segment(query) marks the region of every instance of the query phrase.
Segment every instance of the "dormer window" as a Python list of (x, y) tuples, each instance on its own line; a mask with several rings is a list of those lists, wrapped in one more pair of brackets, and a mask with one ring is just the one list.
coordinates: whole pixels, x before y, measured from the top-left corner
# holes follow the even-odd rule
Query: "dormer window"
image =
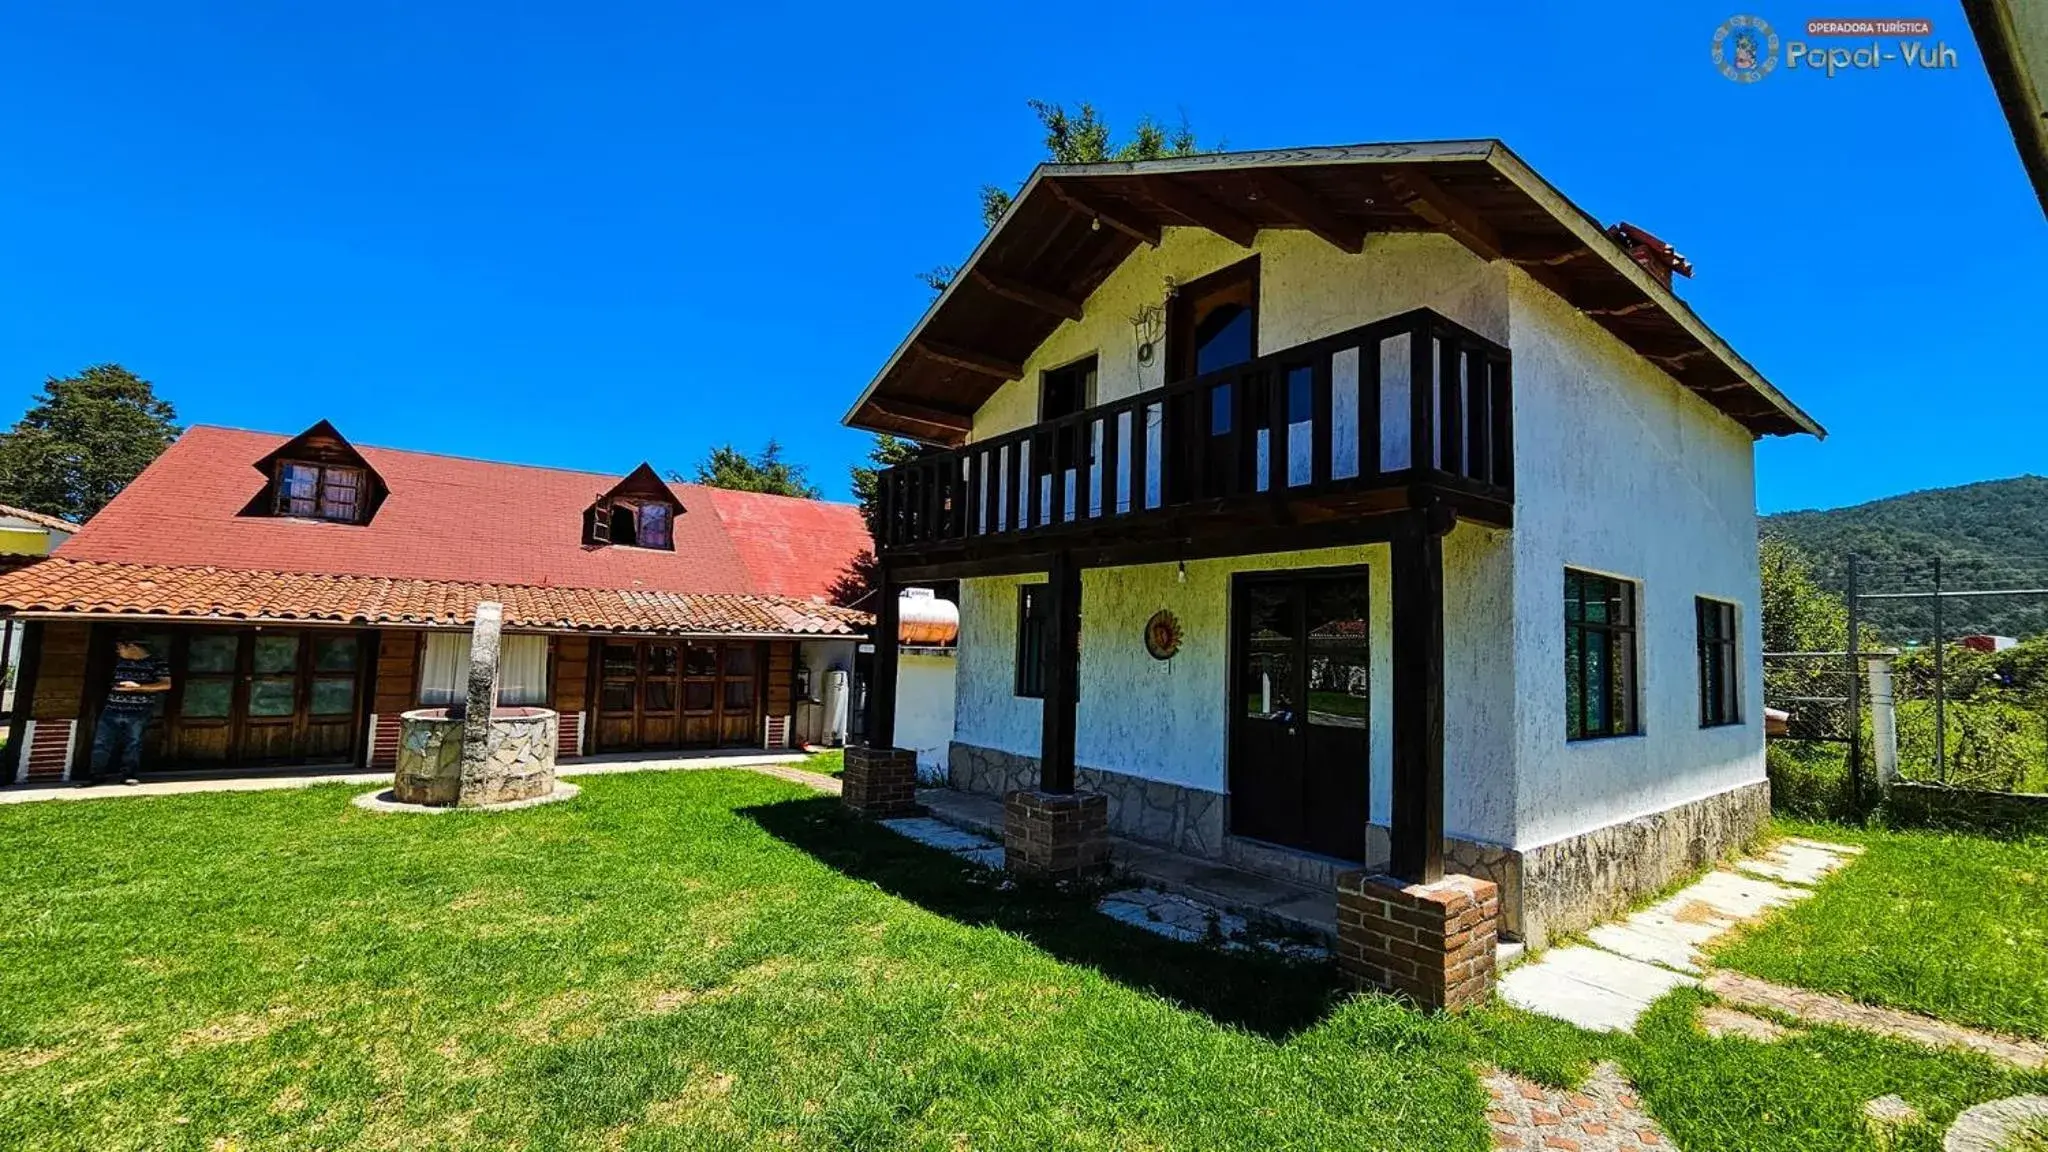
[(356, 467), (286, 460), (278, 463), (275, 512), (282, 516), (313, 518), (349, 523), (360, 522), (363, 502), (364, 470)]
[(672, 509), (668, 504), (651, 502), (637, 505), (637, 539), (640, 547), (668, 549), (673, 547), (671, 535)]
[(584, 544), (589, 545), (609, 545), (664, 550), (674, 550), (674, 519), (684, 511), (671, 488), (645, 463), (610, 490), (598, 496), (584, 515)]
[(240, 515), (284, 517), (354, 525), (369, 524), (390, 491), (366, 458), (344, 439), (331, 424), (323, 420), (253, 463), (267, 481), (242, 509)]

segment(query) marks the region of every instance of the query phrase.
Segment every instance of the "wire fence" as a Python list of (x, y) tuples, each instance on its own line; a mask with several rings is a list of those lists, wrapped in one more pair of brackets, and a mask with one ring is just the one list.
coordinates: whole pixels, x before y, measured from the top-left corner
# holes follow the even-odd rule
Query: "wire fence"
[(1781, 740), (1841, 746), (1852, 789), (1860, 794), (1879, 768), (1872, 755), (1880, 743), (1897, 779), (2003, 792), (2048, 793), (2048, 557), (1981, 558), (1894, 554), (1882, 557), (1850, 557), (1839, 569), (1815, 574), (1838, 593), (1847, 611), (1848, 648), (1838, 652), (1765, 654), (1765, 705), (1788, 713), (1778, 733)]

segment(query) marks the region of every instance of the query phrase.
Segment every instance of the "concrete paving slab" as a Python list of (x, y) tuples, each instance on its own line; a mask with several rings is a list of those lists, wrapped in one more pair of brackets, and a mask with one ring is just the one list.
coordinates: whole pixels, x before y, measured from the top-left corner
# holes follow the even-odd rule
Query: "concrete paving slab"
[(1845, 865), (1850, 858), (1811, 844), (1787, 841), (1780, 843), (1764, 854), (1741, 861), (1735, 866), (1742, 872), (1763, 876), (1786, 883), (1812, 887)]
[(1812, 893), (1732, 871), (1716, 871), (1707, 875), (1681, 892), (1679, 918), (1685, 918), (1687, 904), (1703, 905), (1724, 917), (1737, 922), (1752, 918), (1774, 908), (1784, 906), (1806, 898)]
[(1615, 995), (1612, 991), (1583, 982), (1543, 962), (1519, 965), (1499, 978), (1496, 990), (1503, 1001), (1524, 1010), (1563, 1020), (1590, 1031), (1628, 1032), (1648, 1006), (1646, 1002)]
[(1690, 976), (1593, 947), (1569, 946), (1551, 951), (1544, 961), (1564, 974), (1627, 999), (1639, 1001), (1646, 1005), (1679, 986), (1696, 986), (1699, 982)]
[(1682, 939), (1641, 930), (1628, 921), (1618, 924), (1607, 924), (1594, 927), (1587, 934), (1592, 943), (1603, 949), (1624, 957), (1658, 965), (1692, 975), (1698, 975), (1700, 957), (1694, 945)]

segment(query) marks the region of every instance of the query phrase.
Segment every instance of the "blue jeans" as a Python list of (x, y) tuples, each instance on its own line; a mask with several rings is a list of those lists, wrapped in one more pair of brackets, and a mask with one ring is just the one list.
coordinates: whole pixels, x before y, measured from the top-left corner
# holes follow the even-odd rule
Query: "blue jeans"
[(151, 715), (150, 710), (108, 708), (103, 710), (97, 722), (90, 758), (89, 780), (97, 781), (106, 773), (111, 761), (117, 760), (122, 776), (132, 777), (139, 771), (143, 738)]

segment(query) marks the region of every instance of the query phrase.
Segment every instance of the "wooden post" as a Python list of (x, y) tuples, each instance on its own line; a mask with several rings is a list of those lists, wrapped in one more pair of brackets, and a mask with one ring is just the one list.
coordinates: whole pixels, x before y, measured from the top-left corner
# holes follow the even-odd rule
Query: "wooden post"
[(880, 573), (876, 591), (875, 624), (872, 636), (874, 651), (866, 700), (865, 741), (870, 748), (884, 749), (893, 747), (897, 692), (900, 602), (900, 587), (885, 567)]
[(1042, 650), (1044, 666), (1042, 711), (1040, 791), (1065, 795), (1074, 791), (1081, 596), (1080, 569), (1069, 552), (1056, 553), (1050, 562), (1046, 604), (1048, 628)]
[(1418, 883), (1433, 883), (1443, 878), (1443, 583), (1441, 517), (1426, 509), (1405, 514), (1396, 528), (1391, 547), (1393, 676), (1392, 695), (1392, 794), (1390, 871), (1399, 878)]

